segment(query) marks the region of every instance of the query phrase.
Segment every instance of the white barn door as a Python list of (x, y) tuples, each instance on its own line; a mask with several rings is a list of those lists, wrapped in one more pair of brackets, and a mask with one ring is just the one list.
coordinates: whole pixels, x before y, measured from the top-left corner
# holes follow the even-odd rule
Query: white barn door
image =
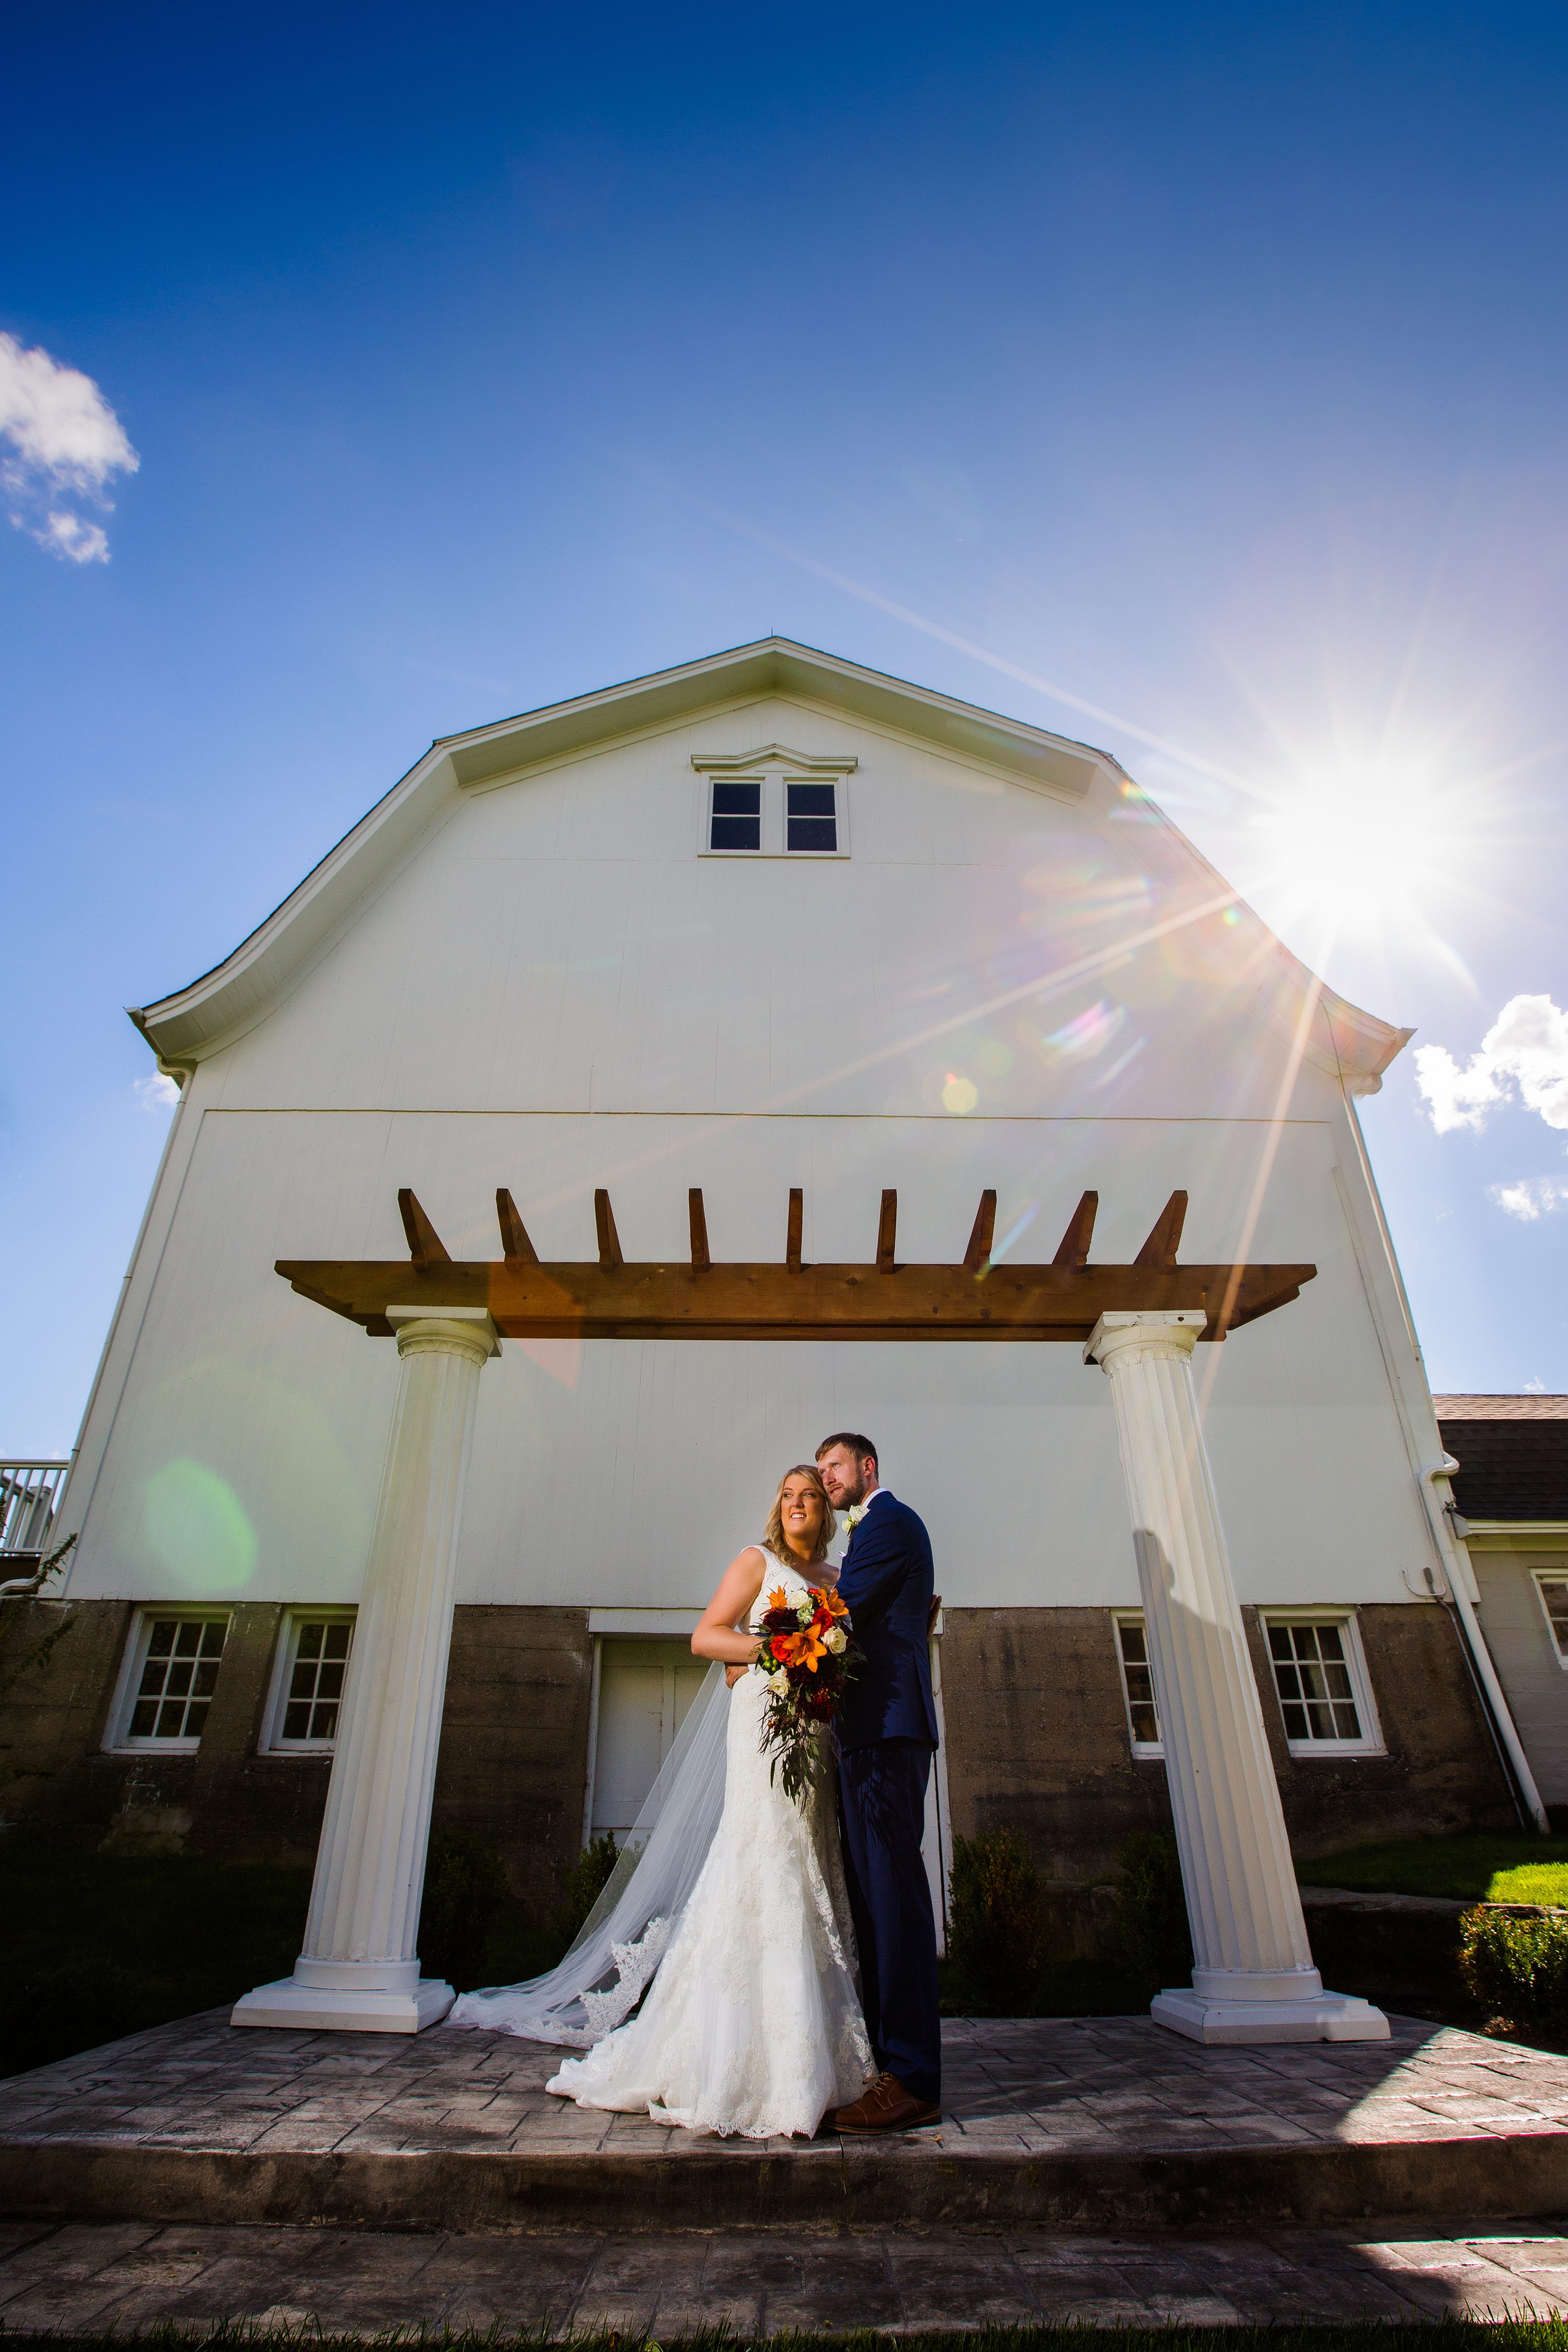
[(694, 1656), (685, 1640), (635, 1637), (602, 1638), (599, 1667), (598, 1717), (590, 1827), (594, 1837), (610, 1832), (622, 1843), (708, 1671), (708, 1662)]

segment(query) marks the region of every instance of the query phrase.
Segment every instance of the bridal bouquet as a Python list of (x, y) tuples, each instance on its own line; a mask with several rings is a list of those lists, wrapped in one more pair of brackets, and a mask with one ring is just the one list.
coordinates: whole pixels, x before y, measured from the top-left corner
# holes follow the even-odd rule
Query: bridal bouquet
[(849, 1611), (834, 1591), (814, 1587), (797, 1603), (781, 1586), (769, 1594), (768, 1607), (758, 1622), (763, 1645), (754, 1664), (765, 1680), (768, 1696), (762, 1736), (762, 1753), (772, 1755), (771, 1779), (781, 1775), (786, 1796), (800, 1804), (816, 1782), (819, 1767), (819, 1733), (834, 1717), (861, 1654), (852, 1641)]

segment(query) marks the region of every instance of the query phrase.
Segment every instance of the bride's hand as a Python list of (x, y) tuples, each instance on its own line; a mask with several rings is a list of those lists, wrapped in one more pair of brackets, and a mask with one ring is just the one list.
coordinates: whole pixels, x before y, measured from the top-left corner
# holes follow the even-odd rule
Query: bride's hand
[(727, 1666), (726, 1678), (727, 1687), (731, 1688), (750, 1670), (746, 1664), (734, 1664)]

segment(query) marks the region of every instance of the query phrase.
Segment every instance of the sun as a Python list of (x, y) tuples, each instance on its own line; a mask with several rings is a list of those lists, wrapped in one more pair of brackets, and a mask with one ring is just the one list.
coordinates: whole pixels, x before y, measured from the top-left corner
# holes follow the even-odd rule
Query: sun
[(1445, 902), (1465, 886), (1469, 858), (1477, 845), (1474, 795), (1423, 761), (1375, 756), (1323, 760), (1264, 796), (1253, 829), (1255, 891), (1281, 922), (1313, 922), (1332, 935), (1427, 935), (1442, 919)]

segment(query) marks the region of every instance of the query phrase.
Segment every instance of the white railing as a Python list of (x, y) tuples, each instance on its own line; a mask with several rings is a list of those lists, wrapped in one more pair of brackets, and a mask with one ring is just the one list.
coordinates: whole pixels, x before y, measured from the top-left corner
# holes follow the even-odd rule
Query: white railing
[(68, 1463), (61, 1458), (0, 1461), (0, 1559), (35, 1559), (47, 1548), (57, 1498)]

